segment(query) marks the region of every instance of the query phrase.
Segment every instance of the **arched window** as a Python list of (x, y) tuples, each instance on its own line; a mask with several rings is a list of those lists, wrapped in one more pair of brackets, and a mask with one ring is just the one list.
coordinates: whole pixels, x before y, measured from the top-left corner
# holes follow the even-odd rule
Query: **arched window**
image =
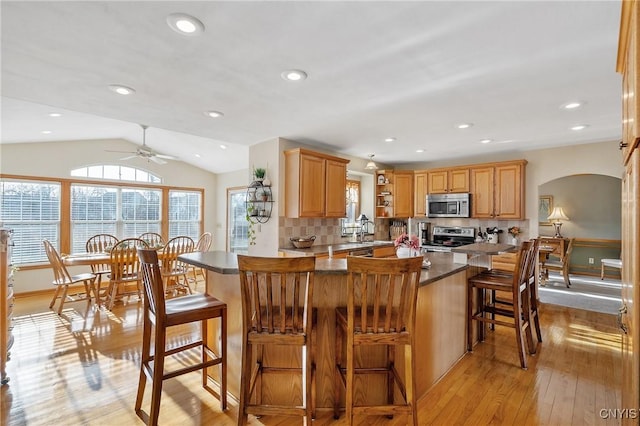
[(163, 179), (147, 171), (131, 167), (116, 165), (93, 165), (72, 170), (70, 176), (78, 177), (111, 180), (128, 181), (148, 183), (161, 183)]

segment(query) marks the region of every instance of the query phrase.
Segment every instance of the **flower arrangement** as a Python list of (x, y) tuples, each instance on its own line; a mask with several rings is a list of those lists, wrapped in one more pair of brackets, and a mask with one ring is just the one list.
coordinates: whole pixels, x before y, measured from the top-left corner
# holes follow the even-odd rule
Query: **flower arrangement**
[(517, 226), (513, 226), (509, 228), (508, 229), (508, 233), (514, 238), (518, 236), (521, 232), (520, 228)]
[(412, 235), (410, 236), (405, 233), (403, 233), (395, 239), (394, 244), (395, 247), (405, 247), (410, 248), (416, 250), (419, 248), (419, 241), (416, 235)]

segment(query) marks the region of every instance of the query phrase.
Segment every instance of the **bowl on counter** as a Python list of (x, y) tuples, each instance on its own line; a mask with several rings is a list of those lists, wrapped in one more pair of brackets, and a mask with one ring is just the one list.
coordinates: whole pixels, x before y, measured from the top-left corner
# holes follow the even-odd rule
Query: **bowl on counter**
[(315, 234), (314, 236), (308, 237), (294, 237), (290, 238), (290, 240), (296, 249), (297, 248), (310, 248), (313, 244), (316, 238)]

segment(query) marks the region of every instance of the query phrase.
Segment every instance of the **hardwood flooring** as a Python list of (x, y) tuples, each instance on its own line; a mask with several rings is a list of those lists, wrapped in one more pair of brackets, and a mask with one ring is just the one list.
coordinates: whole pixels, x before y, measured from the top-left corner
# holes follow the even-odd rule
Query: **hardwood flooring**
[[(543, 339), (536, 355), (530, 358), (528, 370), (520, 370), (513, 331), (500, 326), (470, 352), (419, 402), (419, 418), (420, 425), (616, 425), (620, 420), (600, 418), (600, 409), (620, 409), (621, 369), (621, 341), (614, 316), (553, 305), (542, 305), (541, 312)], [(139, 372), (142, 304), (135, 298), (116, 305), (112, 312), (90, 306), (83, 302), (67, 303), (61, 317), (48, 309), (49, 295), (16, 298), (14, 332), (16, 341), (8, 367), (10, 382), (1, 389), (0, 424), (12, 426), (31, 425), (127, 425), (144, 424), (133, 410)], [(234, 425), (237, 418), (237, 401), (230, 399), (230, 410), (221, 413), (218, 401), (201, 386), (200, 373), (196, 372), (166, 381), (163, 389), (160, 425)], [(371, 416), (357, 418), (357, 424), (386, 425), (405, 425), (406, 419), (399, 415), (393, 419)], [(299, 424), (298, 420), (285, 417), (265, 417), (258, 419), (250, 417), (250, 425), (280, 425)], [(335, 422), (330, 411), (321, 411), (314, 422), (317, 426), (347, 424), (343, 417)], [(179, 327), (171, 335), (170, 342), (181, 341), (199, 330)], [(142, 410), (148, 412), (150, 388), (148, 383)]]

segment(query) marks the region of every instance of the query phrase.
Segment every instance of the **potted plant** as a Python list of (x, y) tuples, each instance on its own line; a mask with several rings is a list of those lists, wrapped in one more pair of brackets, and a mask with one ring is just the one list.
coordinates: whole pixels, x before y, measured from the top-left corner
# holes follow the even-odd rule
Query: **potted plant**
[(410, 236), (405, 233), (403, 233), (395, 239), (394, 244), (396, 248), (396, 256), (400, 258), (401, 257), (408, 257), (416, 255), (418, 251), (419, 247), (419, 241), (416, 235), (412, 235)]
[(254, 212), (256, 207), (252, 204), (247, 205), (245, 220), (246, 219), (248, 223), (247, 236), (249, 246), (250, 245), (256, 245), (256, 232), (254, 228), (255, 224), (251, 216), (255, 216)]
[(266, 169), (264, 168), (259, 168), (261, 167), (255, 168), (254, 166), (253, 173), (254, 177), (256, 181), (263, 181), (265, 177), (266, 173)]

